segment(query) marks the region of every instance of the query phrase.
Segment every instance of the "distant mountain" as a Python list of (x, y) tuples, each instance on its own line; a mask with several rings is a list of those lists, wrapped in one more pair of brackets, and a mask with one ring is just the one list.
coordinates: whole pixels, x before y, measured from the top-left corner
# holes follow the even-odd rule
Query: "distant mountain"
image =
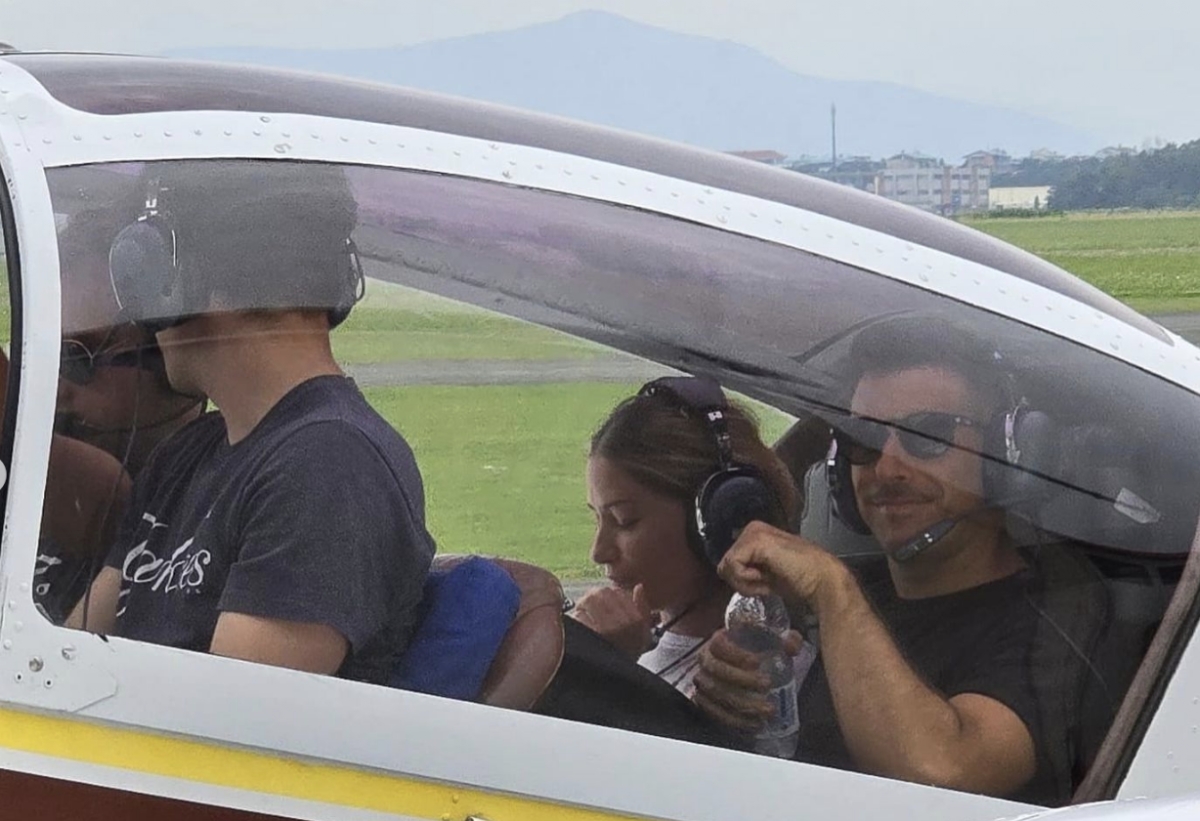
[(211, 48), (171, 52), (175, 56), (296, 68), (416, 87), (542, 111), (720, 150), (771, 149), (790, 155), (829, 155), (830, 103), (836, 103), (839, 155), (887, 156), (907, 149), (955, 160), (975, 150), (1000, 146), (1016, 157), (1045, 146), (1066, 154), (1089, 153), (1100, 147), (1099, 141), (1083, 131), (1033, 115), (934, 95), (890, 83), (831, 80), (798, 74), (746, 46), (649, 27), (612, 14), (588, 11), (525, 28), (394, 48), (354, 50)]

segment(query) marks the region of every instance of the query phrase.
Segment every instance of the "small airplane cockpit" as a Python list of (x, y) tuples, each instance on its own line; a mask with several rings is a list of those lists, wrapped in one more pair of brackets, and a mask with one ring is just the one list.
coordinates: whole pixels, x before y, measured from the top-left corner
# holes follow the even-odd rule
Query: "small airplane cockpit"
[[(0, 714), (17, 752), (0, 754), (0, 768), (273, 817), (701, 818), (857, 815), (910, 805), (935, 819), (1000, 818), (1047, 806), (1194, 790), (1194, 705), (1195, 545), (1200, 506), (1200, 354), (1186, 342), (1049, 264), (942, 219), (776, 169), (568, 123), (382, 88), (261, 71), (116, 58), (13, 55), (0, 60), (3, 221), (7, 292), (1, 301), (7, 384), (0, 458), (6, 468)], [(766, 697), (754, 664), (741, 670), (725, 610), (733, 595), (779, 595), (790, 619), (773, 650), (786, 660), (796, 721), (785, 755), (758, 755), (753, 718)], [(739, 481), (779, 503), (744, 508)]]

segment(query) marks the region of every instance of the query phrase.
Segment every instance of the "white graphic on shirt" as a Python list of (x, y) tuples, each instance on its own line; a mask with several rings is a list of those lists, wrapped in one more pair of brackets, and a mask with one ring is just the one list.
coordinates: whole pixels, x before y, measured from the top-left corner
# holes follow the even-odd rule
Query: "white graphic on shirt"
[[(39, 553), (35, 565), (34, 577), (36, 582), (38, 578), (47, 574), (52, 568), (63, 564), (63, 560), (55, 556), (44, 553)], [(51, 586), (48, 581), (43, 581), (35, 585), (35, 595), (39, 597), (45, 597), (49, 592)]]
[(171, 553), (169, 557), (161, 558), (147, 547), (154, 530), (169, 526), (149, 513), (143, 513), (142, 520), (150, 523), (150, 532), (144, 540), (134, 546), (127, 554), (122, 566), (123, 587), (119, 595), (120, 604), (117, 614), (118, 618), (125, 613), (127, 596), (133, 585), (148, 585), (149, 590), (166, 594), (177, 591), (196, 592), (204, 582), (206, 568), (211, 562), (211, 553), (207, 549), (193, 550), (195, 536), (188, 538)]

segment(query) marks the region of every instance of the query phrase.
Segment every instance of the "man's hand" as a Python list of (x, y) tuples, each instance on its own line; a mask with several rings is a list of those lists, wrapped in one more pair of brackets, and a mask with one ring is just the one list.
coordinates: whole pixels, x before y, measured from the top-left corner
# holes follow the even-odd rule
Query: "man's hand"
[(718, 571), (722, 578), (739, 593), (751, 596), (760, 596), (775, 593), (792, 603), (802, 603), (819, 612), (823, 602), (849, 575), (844, 565), (827, 551), (804, 539), (761, 522), (755, 521), (747, 525), (721, 562)]
[[(700, 669), (695, 678), (696, 691), (692, 699), (705, 713), (721, 724), (746, 733), (756, 733), (772, 715), (774, 709), (767, 695), (770, 689), (769, 679), (761, 670), (761, 656), (737, 646), (726, 630), (722, 629), (715, 633), (700, 653)], [(790, 630), (784, 642), (784, 650), (792, 657), (798, 653), (803, 640), (799, 633)]]
[(574, 618), (606, 639), (626, 655), (635, 659), (655, 645), (652, 631), (657, 619), (646, 601), (643, 588), (639, 583), (631, 592), (615, 587), (604, 587), (589, 591), (581, 597), (571, 614)]

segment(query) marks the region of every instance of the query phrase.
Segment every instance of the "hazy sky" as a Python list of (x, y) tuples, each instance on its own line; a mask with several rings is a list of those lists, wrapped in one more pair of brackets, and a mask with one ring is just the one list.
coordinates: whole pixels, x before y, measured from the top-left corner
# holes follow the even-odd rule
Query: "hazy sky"
[(737, 41), (763, 52), (798, 72), (834, 78), (886, 80), (956, 97), (1018, 108), (1092, 130), (1105, 140), (1138, 143), (1154, 135), (1177, 142), (1200, 138), (1200, 4), (1193, 0), (1025, 0), (910, 0), (901, 4), (890, 0), (612, 0), (596, 2), (565, 0), (203, 0), (0, 0), (0, 39), (30, 50), (55, 48), (153, 53), (178, 47), (236, 45), (349, 48), (400, 45), (528, 25), (587, 8), (610, 11), (646, 23), (683, 32)]

